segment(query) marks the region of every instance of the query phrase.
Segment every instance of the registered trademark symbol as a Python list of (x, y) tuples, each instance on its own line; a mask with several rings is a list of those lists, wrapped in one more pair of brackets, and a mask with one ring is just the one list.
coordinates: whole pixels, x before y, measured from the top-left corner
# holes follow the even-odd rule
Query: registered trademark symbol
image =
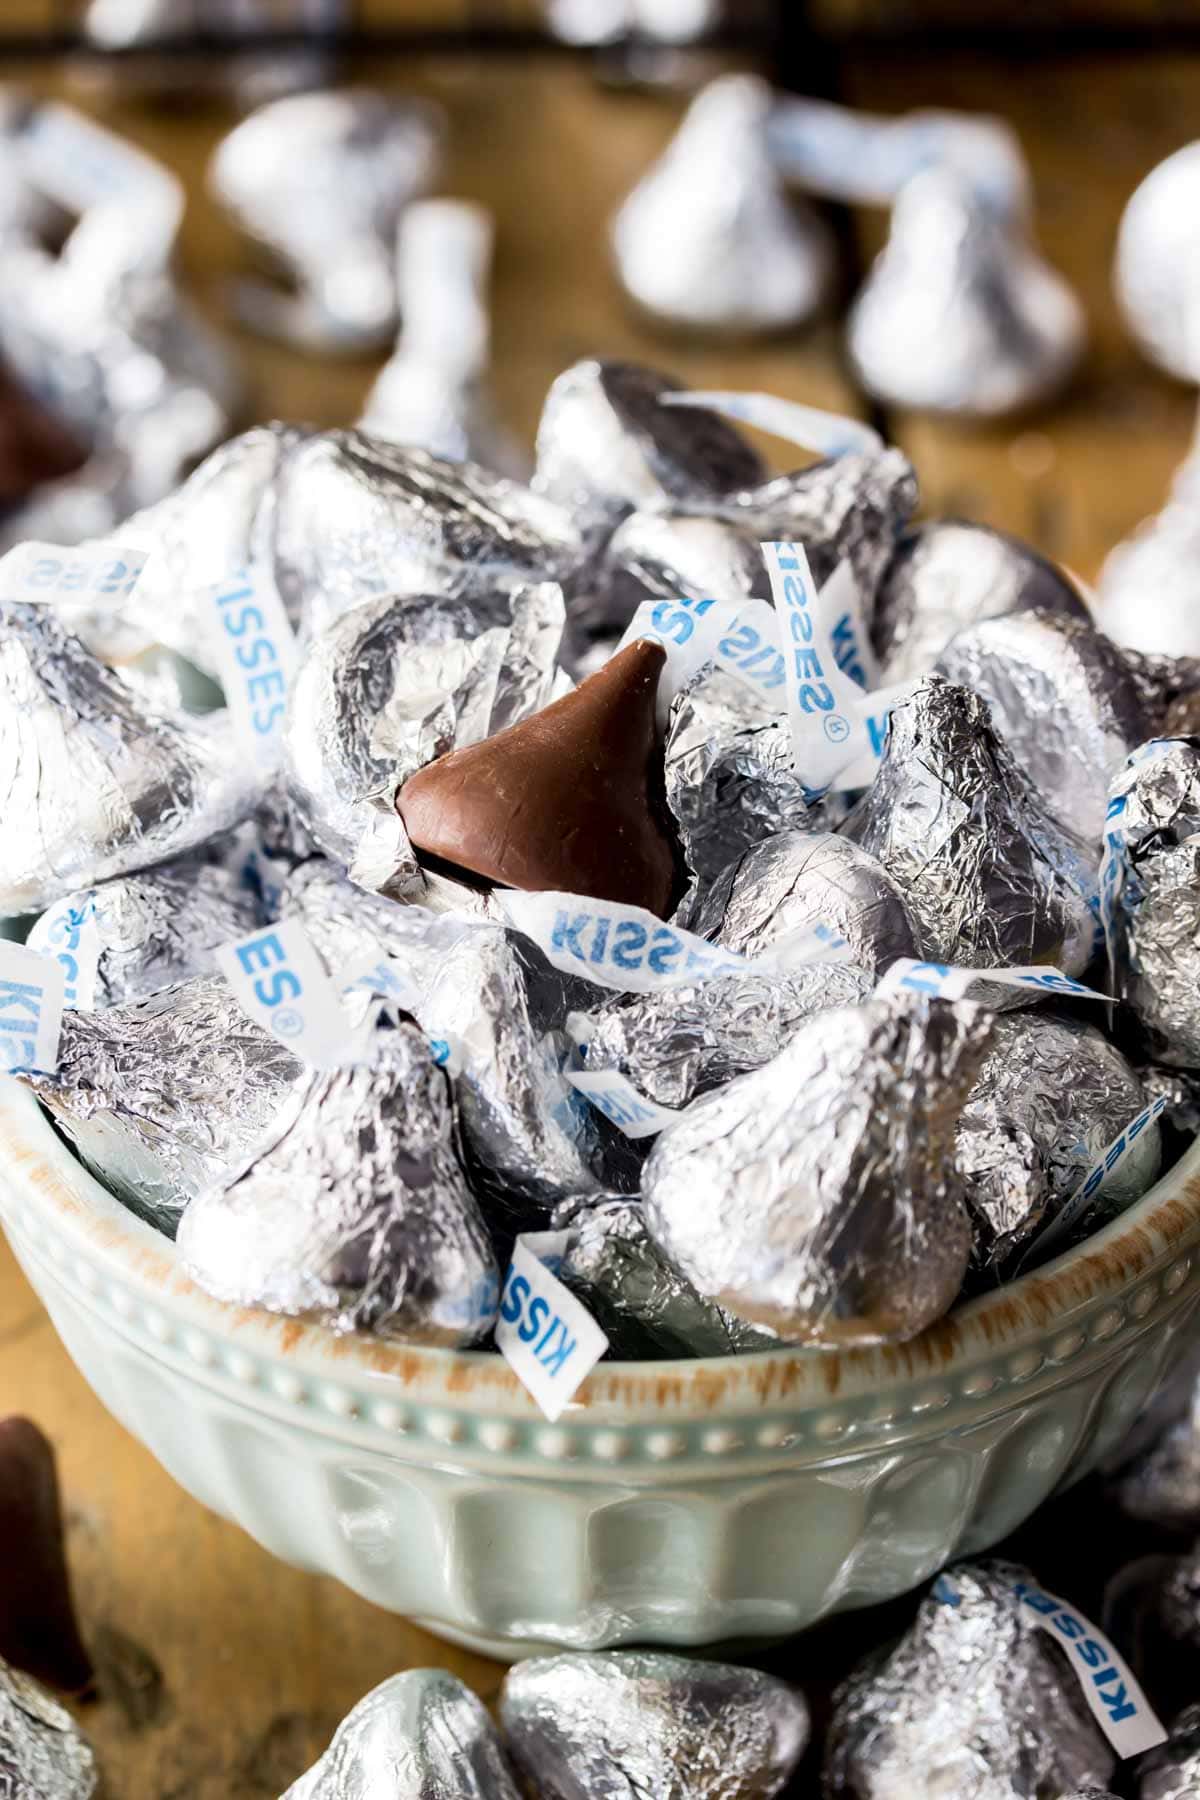
[(294, 1009), (280, 1008), (273, 1014), (272, 1025), (274, 1030), (279, 1036), (292, 1037), (300, 1035), (304, 1028), (304, 1016)]
[(846, 740), (850, 732), (850, 726), (848, 721), (843, 715), (834, 713), (825, 718), (823, 727), (826, 736), (833, 744), (840, 744)]

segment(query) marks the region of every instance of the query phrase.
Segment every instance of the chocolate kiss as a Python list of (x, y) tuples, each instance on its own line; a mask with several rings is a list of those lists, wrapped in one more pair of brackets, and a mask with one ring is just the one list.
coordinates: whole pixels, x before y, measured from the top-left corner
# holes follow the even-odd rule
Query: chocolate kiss
[(677, 880), (676, 849), (663, 821), (662, 758), (654, 716), (658, 680), (666, 659), (661, 645), (638, 639), (575, 690), (538, 713), (484, 741), (442, 756), (405, 782), (396, 805), (413, 845), (428, 857), (515, 889), (563, 891), (642, 906), (663, 917), (669, 909)]
[(0, 1420), (0, 1658), (51, 1686), (75, 1692), (85, 1689), (92, 1679), (92, 1669), (76, 1623), (65, 1557), (62, 1517), (54, 1451), (37, 1426), (22, 1417)]

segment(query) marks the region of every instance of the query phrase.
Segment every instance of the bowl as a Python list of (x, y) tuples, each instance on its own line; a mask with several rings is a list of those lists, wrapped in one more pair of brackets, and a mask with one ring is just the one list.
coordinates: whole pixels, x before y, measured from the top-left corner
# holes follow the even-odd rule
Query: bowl
[(872, 1351), (759, 1353), (726, 1360), (599, 1364), (559, 1423), (548, 1424), (499, 1356), (389, 1345), (214, 1302), (184, 1276), (172, 1244), (133, 1216), (78, 1164), (30, 1095), (6, 1078), (0, 1081), (0, 1220), (71, 1356), (103, 1402), (189, 1492), (291, 1564), (333, 1575), (370, 1600), (462, 1645), (509, 1660), (542, 1647), (595, 1648), (633, 1642), (691, 1646), (782, 1638), (833, 1612), (883, 1601), (923, 1581), (955, 1554), (981, 1550), (1010, 1532), (1050, 1494), (1115, 1449), (1187, 1338), (1200, 1298), (1200, 1143), (1136, 1206), (1099, 1235), (1003, 1290), (964, 1305), (909, 1345)]

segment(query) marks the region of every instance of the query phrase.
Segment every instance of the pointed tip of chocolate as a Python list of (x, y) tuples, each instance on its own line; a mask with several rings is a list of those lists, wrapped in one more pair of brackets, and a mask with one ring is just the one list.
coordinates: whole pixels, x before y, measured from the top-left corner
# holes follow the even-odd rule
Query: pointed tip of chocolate
[(49, 1685), (69, 1693), (82, 1693), (91, 1686), (94, 1671), (78, 1629), (66, 1561), (63, 1524), (55, 1455), (49, 1440), (29, 1419), (15, 1416), (0, 1420), (0, 1658)]
[(528, 891), (564, 891), (640, 906), (665, 917), (678, 886), (679, 852), (668, 826), (662, 787), (662, 753), (655, 716), (658, 682), (667, 657), (660, 643), (639, 638), (567, 696), (493, 737), (435, 760), (405, 784), (395, 803), (414, 846), (425, 857), (497, 884)]

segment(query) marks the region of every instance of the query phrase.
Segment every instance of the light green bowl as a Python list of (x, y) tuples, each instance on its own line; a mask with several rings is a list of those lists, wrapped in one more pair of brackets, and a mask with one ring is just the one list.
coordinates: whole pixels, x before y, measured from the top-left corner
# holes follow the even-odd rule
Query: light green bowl
[(718, 1361), (599, 1365), (559, 1424), (547, 1424), (499, 1356), (394, 1347), (223, 1305), (204, 1296), (180, 1271), (173, 1246), (130, 1214), (78, 1165), (27, 1093), (0, 1080), (0, 1214), (14, 1249), (74, 1360), (103, 1401), (189, 1491), (290, 1563), (332, 1574), (374, 1602), (456, 1641), (511, 1659), (534, 1645), (591, 1648), (634, 1642), (686, 1645), (785, 1636), (836, 1610), (878, 1602), (920, 1583), (953, 1555), (989, 1546), (1118, 1444), (1187, 1338), (1200, 1300), (1200, 1145), (1114, 1226), (1033, 1275), (960, 1309), (913, 1343), (894, 1349), (833, 1354), (780, 1351)]

